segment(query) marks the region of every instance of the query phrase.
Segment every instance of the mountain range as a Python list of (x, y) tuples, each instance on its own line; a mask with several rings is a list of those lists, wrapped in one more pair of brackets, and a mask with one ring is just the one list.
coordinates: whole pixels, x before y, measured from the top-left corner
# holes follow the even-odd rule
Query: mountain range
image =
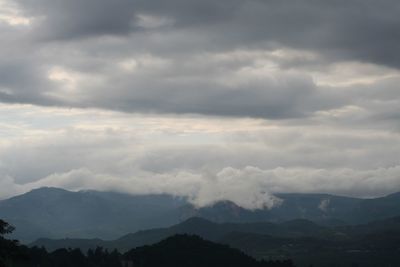
[(98, 239), (40, 239), (30, 244), (31, 247), (44, 247), (51, 252), (63, 248), (78, 248), (84, 251), (93, 250), (98, 247), (102, 247), (111, 251), (116, 249), (122, 253), (138, 247), (149, 246), (175, 235), (189, 234), (199, 236), (205, 239), (232, 247), (260, 260), (294, 260), (297, 266), (324, 266), (328, 263), (337, 262), (340, 258), (340, 266), (351, 266), (355, 263), (365, 266), (387, 266), (379, 264), (385, 263), (389, 266), (398, 266), (400, 259), (398, 255), (400, 248), (400, 216), (392, 218), (360, 225), (328, 227), (330, 226), (322, 226), (307, 220), (300, 219), (279, 223), (262, 222), (264, 223), (215, 223), (202, 218), (191, 218), (179, 224), (170, 227), (139, 231), (122, 237), (112, 241), (106, 241)]
[(245, 209), (228, 200), (215, 203), (211, 206), (198, 208), (189, 203), (186, 199), (167, 195), (131, 195), (113, 192), (84, 191), (72, 192), (56, 188), (41, 188), (12, 198), (0, 201), (0, 217), (15, 226), (16, 230), (13, 237), (25, 243), (31, 242), (39, 238), (50, 238), (57, 239), (70, 238), (114, 240), (128, 233), (134, 233), (140, 230), (168, 227), (182, 222), (191, 217), (200, 217), (213, 222), (223, 223), (227, 222), (236, 223), (245, 223), (268, 222), (279, 223), (287, 221), (301, 219), (311, 221), (322, 226), (338, 226), (364, 224), (377, 220), (386, 219), (400, 215), (400, 193), (372, 199), (363, 199), (321, 194), (276, 194), (282, 200), (281, 204), (269, 209), (251, 210)]

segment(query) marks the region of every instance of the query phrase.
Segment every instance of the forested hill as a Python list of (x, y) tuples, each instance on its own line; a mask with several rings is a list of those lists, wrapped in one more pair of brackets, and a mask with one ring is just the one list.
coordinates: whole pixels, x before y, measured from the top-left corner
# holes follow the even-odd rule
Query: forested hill
[(189, 235), (175, 235), (151, 246), (139, 247), (131, 250), (124, 255), (124, 260), (133, 262), (133, 266), (142, 267), (173, 267), (177, 266), (204, 267), (219, 267), (223, 266), (236, 267), (290, 267), (294, 265), (291, 260), (278, 261), (258, 261), (238, 250), (233, 249), (226, 245), (217, 244), (203, 239), (197, 236)]

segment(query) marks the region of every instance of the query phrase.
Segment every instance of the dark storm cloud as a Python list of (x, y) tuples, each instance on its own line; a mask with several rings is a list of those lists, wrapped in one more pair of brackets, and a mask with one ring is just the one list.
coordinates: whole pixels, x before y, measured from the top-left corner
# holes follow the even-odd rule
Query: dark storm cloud
[(39, 27), (40, 30), (44, 30), (48, 38), (65, 39), (87, 37), (106, 34), (115, 35), (121, 35), (128, 34), (132, 31), (138, 31), (142, 28), (138, 23), (138, 14), (147, 14), (165, 16), (176, 20), (176, 27), (199, 26), (203, 24), (209, 24), (224, 20), (235, 8), (241, 2), (236, 0), (223, 3), (216, 3), (213, 1), (184, 1), (180, 0), (166, 1), (119, 0), (113, 1), (99, 0), (87, 0), (83, 1), (75, 0), (52, 1), (46, 0), (33, 1), (29, 0), (17, 0), (21, 5), (27, 14), (34, 16), (44, 16), (43, 22)]
[(0, 62), (0, 100), (3, 102), (7, 102), (11, 103), (16, 102), (38, 104), (50, 104), (54, 101), (47, 100), (45, 96), (37, 93), (40, 92), (45, 88), (49, 87), (47, 80), (42, 77), (42, 73), (40, 72), (38, 67), (26, 60), (21, 62), (15, 60), (12, 62)]
[(62, 39), (85, 37), (102, 34), (117, 34), (128, 33), (130, 30), (130, 21), (133, 14), (133, 2), (121, 0), (112, 1), (97, 1), (93, 0), (83, 1), (50, 1), (42, 0), (38, 1), (22, 0), (20, 3), (27, 15), (41, 17), (42, 21), (38, 22), (39, 26), (38, 32), (42, 37)]
[[(230, 67), (216, 75), (221, 64), (211, 64), (198, 63), (194, 69), (186, 70), (180, 66), (181, 60), (175, 60), (165, 63), (159, 59), (144, 59), (149, 61), (143, 68), (133, 72), (126, 72), (110, 68), (95, 66), (93, 71), (91, 59), (83, 65), (75, 62), (83, 71), (78, 73), (56, 69), (54, 74), (49, 66), (34, 63), (39, 59), (35, 56), (21, 61), (7, 62), (0, 65), (0, 101), (8, 103), (28, 103), (47, 106), (94, 107), (131, 112), (182, 114), (186, 113), (223, 116), (251, 117), (275, 119), (297, 118), (306, 117), (317, 111), (341, 106), (347, 102), (342, 96), (336, 94), (331, 90), (320, 90), (307, 75), (277, 74), (270, 76), (262, 76), (253, 74), (251, 69), (249, 73), (239, 74), (235, 73), (240, 66)], [(83, 78), (89, 80), (74, 85), (74, 79), (81, 79), (72, 75), (88, 75)], [(231, 84), (220, 82), (225, 75), (228, 81), (232, 79)], [(56, 80), (48, 79), (51, 75), (56, 75)], [(166, 65), (161, 67), (157, 64)], [(89, 72), (84, 71), (89, 68)]]
[[(139, 80), (135, 79), (121, 79), (121, 81), (113, 80), (103, 88), (96, 87), (88, 91), (91, 97), (96, 91), (97, 95), (91, 98), (92, 106), (104, 106), (110, 109), (117, 109), (130, 112), (138, 111), (154, 113), (186, 113), (212, 115), (279, 119), (305, 117), (320, 109), (326, 109), (343, 105), (346, 100), (318, 89), (311, 80), (305, 77), (289, 76), (280, 77), (284, 81), (277, 81), (271, 78), (265, 77), (261, 79), (232, 87), (217, 83), (205, 74), (198, 80), (180, 81), (171, 81), (167, 78), (161, 77), (155, 81), (148, 79)], [(109, 90), (110, 85), (114, 85), (114, 90)]]
[(349, 0), (315, 1), (311, 0), (289, 1), (267, 0), (268, 1), (254, 0), (242, 1), (238, 0), (212, 1), (179, 0), (161, 1), (119, 0), (113, 1), (79, 0), (59, 1), (41, 0), (37, 1), (25, 0), (18, 0), (28, 14), (46, 17), (38, 28), (38, 32), (50, 38), (62, 39), (79, 38), (102, 35), (127, 35), (133, 32), (144, 30), (138, 23), (138, 15), (145, 14), (169, 18), (175, 21), (168, 30), (190, 29), (201, 34), (205, 32), (209, 43), (208, 47), (202, 47), (202, 50), (215, 49), (223, 50), (234, 47), (263, 45), (267, 43), (305, 49), (316, 50), (337, 59), (353, 59), (381, 64), (394, 67), (400, 67), (400, 57), (396, 51), (400, 38), (400, 2), (391, 0), (376, 1)]
[[(369, 100), (361, 101), (354, 90), (345, 91), (319, 86), (313, 80), (311, 72), (323, 69), (336, 62), (356, 61), (388, 66), (395, 68), (400, 67), (400, 57), (397, 51), (400, 29), (400, 3), (391, 0), (377, 1), (341, 0), (324, 1), (232, 0), (215, 1), (175, 0), (166, 1), (122, 0), (111, 1), (101, 0), (16, 0), (23, 15), (31, 18), (31, 24), (23, 30), (2, 25), (0, 30), (8, 34), (0, 39), (7, 41), (5, 51), (0, 51), (0, 101), (9, 102), (80, 107), (93, 107), (134, 112), (196, 114), (276, 119), (301, 118), (311, 116), (317, 112), (359, 103), (365, 106)], [(253, 55), (243, 60), (234, 51), (272, 51), (286, 49), (314, 55), (312, 59), (301, 56), (293, 58)], [(117, 67), (131, 58), (134, 62), (129, 71)], [(266, 69), (262, 67), (273, 62), (273, 66)], [(371, 100), (375, 96), (365, 96)]]

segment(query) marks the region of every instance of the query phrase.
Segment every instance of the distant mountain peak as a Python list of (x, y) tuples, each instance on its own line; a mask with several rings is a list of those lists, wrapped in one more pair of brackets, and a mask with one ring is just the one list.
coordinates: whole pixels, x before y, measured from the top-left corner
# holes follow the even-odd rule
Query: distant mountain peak
[(45, 193), (72, 193), (72, 192), (65, 189), (60, 188), (56, 187), (41, 187), (39, 188), (33, 189), (30, 191), (25, 194)]
[(191, 217), (180, 223), (179, 225), (191, 224), (206, 225), (214, 225), (215, 223), (209, 220), (199, 217)]
[(400, 192), (396, 192), (391, 194), (390, 194), (385, 197), (390, 198), (397, 198), (395, 199), (399, 198), (400, 200)]

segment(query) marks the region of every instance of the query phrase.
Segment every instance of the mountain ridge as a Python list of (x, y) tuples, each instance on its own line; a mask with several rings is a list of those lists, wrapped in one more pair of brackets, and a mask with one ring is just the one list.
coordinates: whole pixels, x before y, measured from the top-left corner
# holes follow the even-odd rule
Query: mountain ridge
[(100, 238), (106, 240), (113, 240), (127, 233), (147, 229), (172, 226), (191, 217), (201, 217), (214, 222), (250, 223), (261, 222), (280, 222), (301, 219), (312, 221), (322, 225), (331, 226), (368, 223), (375, 220), (384, 219), (400, 215), (400, 192), (373, 199), (361, 199), (323, 194), (301, 194), (297, 193), (277, 194), (283, 201), (280, 205), (272, 209), (250, 210), (245, 209), (230, 201), (220, 201), (211, 206), (198, 208), (189, 203), (187, 199), (166, 195), (132, 195), (115, 192), (102, 192), (90, 190), (73, 192), (57, 188), (40, 188), (24, 194), (0, 201), (0, 217), (15, 225), (17, 229), (13, 237), (27, 243), (42, 237), (55, 239), (64, 238)]
[(100, 246), (110, 251), (116, 249), (122, 252), (129, 251), (138, 247), (147, 247), (176, 235), (195, 235), (207, 240), (235, 248), (257, 259), (293, 259), (297, 267), (304, 267), (312, 265), (319, 266), (326, 266), (326, 262), (334, 262), (341, 258), (346, 264), (338, 266), (353, 266), (353, 262), (357, 262), (362, 266), (380, 266), (379, 263), (387, 262), (395, 266), (400, 262), (398, 255), (400, 236), (400, 216), (393, 218), (362, 225), (332, 228), (318, 225), (312, 222), (300, 219), (276, 224), (268, 222), (264, 223), (214, 223), (202, 218), (191, 218), (179, 224), (166, 228), (162, 228), (140, 231), (126, 235), (114, 241), (103, 241), (99, 243), (94, 240), (39, 240), (30, 246), (43, 246), (52, 251), (61, 248), (79, 248), (85, 251)]
[(344, 241), (352, 239), (356, 239), (376, 233), (391, 231), (400, 232), (400, 216), (392, 218), (361, 225), (333, 227), (322, 226), (310, 221), (300, 219), (279, 223), (264, 222), (252, 223), (217, 223), (209, 221), (203, 218), (196, 217), (190, 218), (178, 224), (164, 228), (158, 228), (138, 231), (134, 233), (129, 233), (114, 240), (107, 241), (99, 239), (63, 239), (59, 240), (45, 239), (39, 239), (29, 245), (32, 246), (43, 246), (51, 250), (65, 247), (78, 248), (85, 250), (99, 246), (110, 249), (117, 249), (121, 251), (126, 251), (132, 248), (145, 245), (150, 245), (170, 236), (178, 234), (188, 234), (201, 236), (203, 238), (216, 242), (223, 240), (227, 240), (227, 236), (236, 233), (240, 235), (252, 235), (261, 236), (275, 240), (300, 240), (306, 238), (317, 239), (320, 241)]

